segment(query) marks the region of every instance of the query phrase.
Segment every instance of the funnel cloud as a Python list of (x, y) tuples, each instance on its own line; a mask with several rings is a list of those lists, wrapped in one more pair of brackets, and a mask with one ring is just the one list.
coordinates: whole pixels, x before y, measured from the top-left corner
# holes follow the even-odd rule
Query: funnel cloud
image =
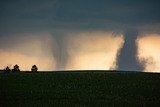
[(138, 31), (136, 30), (131, 29), (133, 30), (126, 30), (128, 31), (124, 32), (124, 36), (125, 40), (123, 47), (121, 50), (118, 61), (119, 66), (118, 69), (121, 70), (127, 70), (125, 69), (134, 70), (143, 70), (143, 66), (138, 62), (137, 57), (137, 52), (138, 46), (137, 48), (136, 40), (138, 36)]

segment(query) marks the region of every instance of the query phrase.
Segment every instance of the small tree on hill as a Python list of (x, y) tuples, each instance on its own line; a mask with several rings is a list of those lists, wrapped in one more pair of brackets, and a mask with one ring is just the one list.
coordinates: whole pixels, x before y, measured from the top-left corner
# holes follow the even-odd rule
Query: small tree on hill
[(31, 69), (31, 72), (37, 72), (38, 71), (38, 67), (35, 65), (33, 65)]
[(8, 73), (9, 72), (11, 72), (11, 70), (8, 66), (3, 70)]
[(12, 72), (20, 72), (19, 66), (17, 64), (13, 67)]

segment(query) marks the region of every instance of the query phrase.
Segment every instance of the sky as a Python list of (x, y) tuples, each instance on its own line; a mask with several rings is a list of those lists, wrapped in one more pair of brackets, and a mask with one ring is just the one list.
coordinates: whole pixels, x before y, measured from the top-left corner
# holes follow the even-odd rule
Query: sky
[(141, 71), (160, 72), (160, 54), (158, 54), (160, 49), (160, 0), (13, 0), (1, 0), (0, 7), (0, 61), (0, 68), (7, 66), (13, 67), (13, 65), (18, 64), (22, 70), (30, 70), (31, 66), (35, 64), (39, 67), (39, 70), (89, 70), (116, 70)]

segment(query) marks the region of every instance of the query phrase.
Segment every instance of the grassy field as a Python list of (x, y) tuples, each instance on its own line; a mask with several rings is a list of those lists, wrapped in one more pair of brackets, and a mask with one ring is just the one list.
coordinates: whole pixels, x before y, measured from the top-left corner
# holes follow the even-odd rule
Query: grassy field
[(155, 106), (160, 107), (160, 74), (156, 73), (129, 72), (114, 73), (110, 72), (94, 72), (96, 71), (90, 72), (50, 72), (42, 73), (44, 72), (38, 73), (0, 73), (0, 107), (10, 107), (15, 106), (22, 107), (32, 107), (30, 106), (39, 107), (62, 107), (104, 107), (112, 107), (117, 106), (126, 107), (124, 106), (133, 107), (138, 106), (149, 107), (153, 107)]

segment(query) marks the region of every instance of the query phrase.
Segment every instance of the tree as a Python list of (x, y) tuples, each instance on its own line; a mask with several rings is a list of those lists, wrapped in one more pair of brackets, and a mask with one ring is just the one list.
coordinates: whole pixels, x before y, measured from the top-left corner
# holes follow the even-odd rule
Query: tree
[(8, 73), (9, 72), (11, 72), (11, 70), (8, 66), (3, 70)]
[(31, 69), (31, 72), (37, 72), (38, 71), (38, 67), (35, 65), (33, 65)]
[(19, 66), (17, 64), (13, 67), (12, 72), (20, 72)]

